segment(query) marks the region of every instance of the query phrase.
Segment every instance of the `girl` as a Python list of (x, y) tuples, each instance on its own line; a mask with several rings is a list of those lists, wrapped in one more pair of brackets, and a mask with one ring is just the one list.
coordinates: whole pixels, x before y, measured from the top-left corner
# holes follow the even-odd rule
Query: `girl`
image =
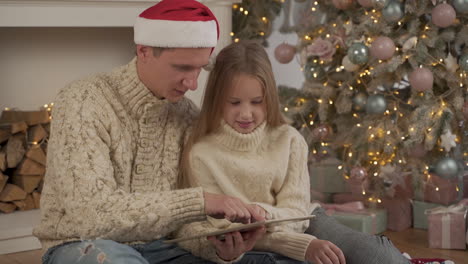
[[(354, 231), (337, 223), (333, 218), (326, 216), (318, 203), (310, 203), (310, 189), (307, 165), (308, 147), (303, 137), (292, 127), (286, 124), (281, 114), (276, 85), (268, 56), (262, 46), (253, 42), (237, 42), (226, 47), (218, 54), (214, 68), (209, 77), (199, 118), (188, 140), (181, 163), (181, 185), (185, 187), (190, 186), (201, 186), (205, 191), (237, 197), (246, 203), (251, 204), (268, 219), (274, 219), (303, 216), (312, 213), (317, 216), (313, 220), (286, 224), (267, 229), (267, 233), (255, 244), (254, 250), (274, 252), (298, 261), (310, 261), (317, 264), (360, 263), (409, 263), (385, 237), (377, 237)], [(180, 246), (199, 256), (219, 263), (224, 261), (237, 260), (242, 256), (225, 254), (220, 248), (231, 246), (236, 243), (235, 236), (228, 235), (222, 241), (213, 237), (181, 242)], [(177, 233), (177, 237), (195, 233), (212, 231), (229, 226), (231, 221), (210, 218), (206, 221), (193, 223), (185, 226)]]

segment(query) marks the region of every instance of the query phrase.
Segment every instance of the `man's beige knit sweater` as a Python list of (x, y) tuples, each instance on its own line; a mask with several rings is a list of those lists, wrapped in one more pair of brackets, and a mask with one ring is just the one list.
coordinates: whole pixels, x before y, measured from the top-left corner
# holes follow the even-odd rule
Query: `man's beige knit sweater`
[[(253, 203), (257, 204), (266, 210), (270, 219), (278, 219), (282, 218), (309, 215), (319, 204), (310, 204), (310, 186), (307, 165), (308, 147), (302, 135), (291, 126), (285, 125), (275, 128), (269, 127), (264, 123), (249, 134), (240, 134), (223, 121), (219, 130), (196, 143), (190, 153), (189, 160), (190, 167), (194, 178), (205, 191), (237, 197), (247, 203)], [(271, 251), (297, 260), (304, 261), (307, 248), (309, 244), (315, 237), (304, 233), (308, 226), (308, 220), (302, 222), (273, 227), (267, 230), (267, 234), (255, 246), (255, 250)], [(178, 232), (177, 236), (181, 237), (193, 234), (218, 230), (218, 228), (230, 226), (230, 221), (210, 218), (206, 221), (197, 222), (186, 225)], [(212, 247), (204, 236), (195, 243), (193, 241), (181, 242), (180, 246), (201, 257), (210, 252), (208, 248)]]
[(203, 193), (201, 188), (195, 188), (175, 191), (180, 153), (186, 130), (197, 113), (196, 107), (187, 98), (177, 103), (170, 103), (165, 100), (158, 100), (139, 80), (136, 69), (136, 58), (127, 65), (119, 68), (110, 73), (97, 75), (89, 79), (72, 83), (58, 94), (53, 111), (53, 117), (50, 140), (48, 146), (48, 163), (41, 203), (41, 223), (33, 232), (41, 241), (45, 249), (65, 241), (101, 238), (127, 243), (155, 240), (164, 236), (188, 222), (205, 219)]

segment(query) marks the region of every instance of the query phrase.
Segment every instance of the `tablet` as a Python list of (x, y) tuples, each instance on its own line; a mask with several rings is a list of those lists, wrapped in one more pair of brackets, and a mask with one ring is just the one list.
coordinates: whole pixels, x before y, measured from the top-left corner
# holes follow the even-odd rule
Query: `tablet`
[(315, 217), (315, 215), (307, 215), (309, 216), (276, 219), (261, 221), (253, 223), (247, 224), (241, 224), (237, 226), (224, 229), (215, 231), (198, 234), (186, 237), (179, 238), (170, 240), (165, 240), (164, 243), (175, 243), (183, 241), (190, 240), (202, 237), (217, 236), (232, 232), (238, 231), (242, 232), (243, 231), (247, 231), (255, 228), (261, 226), (265, 225), (267, 227), (275, 225), (278, 225), (290, 222), (294, 222), (307, 220), (311, 219)]

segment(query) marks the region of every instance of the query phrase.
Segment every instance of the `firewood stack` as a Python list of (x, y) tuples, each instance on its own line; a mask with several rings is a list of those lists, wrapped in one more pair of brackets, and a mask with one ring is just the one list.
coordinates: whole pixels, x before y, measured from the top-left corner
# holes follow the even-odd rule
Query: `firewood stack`
[(16, 210), (28, 210), (39, 208), (39, 204), (45, 171), (46, 161), (46, 154), (47, 144), (50, 126), (50, 108), (40, 111), (19, 111), (7, 110), (3, 111), (0, 120), (0, 212), (6, 213), (10, 213)]

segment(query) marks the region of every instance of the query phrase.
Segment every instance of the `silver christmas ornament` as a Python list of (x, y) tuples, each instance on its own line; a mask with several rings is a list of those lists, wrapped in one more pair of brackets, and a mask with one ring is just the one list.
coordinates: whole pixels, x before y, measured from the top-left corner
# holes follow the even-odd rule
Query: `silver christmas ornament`
[(353, 109), (356, 111), (363, 111), (365, 108), (367, 101), (367, 94), (360, 92), (354, 96), (352, 100), (353, 104)]
[(378, 94), (376, 95), (372, 95), (368, 97), (366, 105), (366, 112), (369, 114), (380, 114), (384, 113), (387, 109), (387, 103), (385, 97), (382, 95)]
[(453, 159), (449, 157), (445, 157), (438, 161), (435, 167), (435, 171), (437, 175), (443, 178), (447, 178), (448, 179), (457, 177), (459, 172), (459, 168), (457, 162)]
[(463, 54), (460, 58), (459, 61), (459, 65), (460, 69), (465, 70), (463, 71), (468, 71), (468, 52), (467, 54)]
[(468, 0), (453, 0), (452, 3), (452, 4), (457, 12), (460, 13), (468, 13)]
[(347, 54), (350, 61), (354, 64), (358, 65), (362, 65), (368, 62), (369, 56), (369, 50), (367, 46), (365, 44), (361, 43), (353, 43), (348, 50)]
[(320, 65), (312, 63), (307, 63), (304, 68), (304, 74), (306, 79), (310, 81), (317, 80), (321, 80), (326, 76), (326, 72), (325, 71)]
[(393, 0), (382, 10), (382, 15), (384, 19), (388, 22), (396, 22), (403, 18), (404, 14), (404, 9), (403, 5), (400, 2)]

